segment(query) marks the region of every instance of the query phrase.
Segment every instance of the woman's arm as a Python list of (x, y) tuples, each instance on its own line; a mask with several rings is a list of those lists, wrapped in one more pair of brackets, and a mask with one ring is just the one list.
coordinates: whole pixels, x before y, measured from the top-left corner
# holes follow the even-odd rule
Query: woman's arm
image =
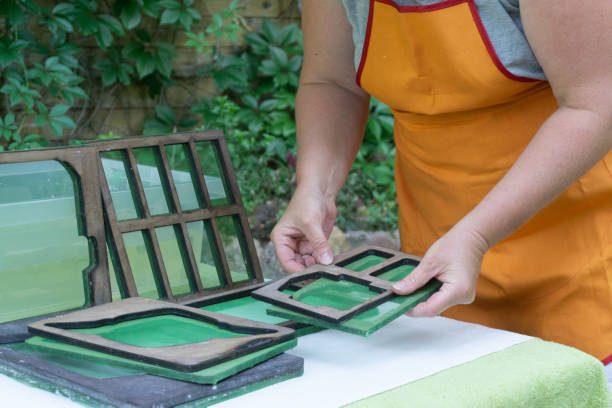
[(356, 85), (353, 52), (352, 30), (340, 0), (303, 0), (302, 21), (304, 40), (304, 60), (296, 102), (297, 137), (298, 143), (297, 178), (297, 188), (285, 213), (272, 232), (271, 237), (281, 264), (288, 272), (294, 272), (314, 263), (330, 264), (334, 257), (327, 241), (336, 219), (335, 199), (344, 182), (362, 140), (369, 104), (369, 96)]
[(513, 232), (560, 194), (598, 162), (612, 147), (612, 2), (593, 0), (520, 0), (521, 14), (526, 35), (547, 76), (559, 105), (558, 109), (542, 126), (511, 169), (475, 208), (429, 249), (422, 263), (411, 275), (396, 286), (396, 292), (402, 294), (410, 293), (421, 286), (431, 278), (436, 277), (444, 283), (440, 291), (410, 313), (414, 316), (433, 316), (456, 304), (469, 303), (474, 299), (476, 282), (484, 253), (492, 246)]

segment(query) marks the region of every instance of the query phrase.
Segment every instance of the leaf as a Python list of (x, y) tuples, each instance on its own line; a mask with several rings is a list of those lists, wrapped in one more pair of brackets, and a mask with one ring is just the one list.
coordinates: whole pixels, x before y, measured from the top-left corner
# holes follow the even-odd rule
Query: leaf
[(300, 71), (302, 63), (302, 56), (297, 55), (292, 57), (289, 61), (287, 65), (287, 67), (289, 71), (298, 72)]
[(268, 112), (274, 110), (277, 105), (278, 101), (275, 99), (270, 99), (261, 103), (260, 110), (265, 112), (268, 111)]
[(55, 123), (65, 128), (74, 128), (75, 124), (72, 119), (66, 116), (58, 116), (53, 118), (54, 123)]
[(22, 40), (12, 40), (6, 36), (1, 38), (0, 39), (0, 64), (5, 67), (9, 65), (14, 62), (21, 62), (22, 56), (20, 51), (27, 46), (27, 42)]
[(63, 115), (65, 113), (70, 109), (70, 106), (59, 104), (57, 105), (53, 106), (50, 112), (50, 115), (53, 116)]
[(275, 43), (280, 43), (280, 31), (277, 25), (268, 19), (264, 19), (262, 23), (261, 30), (262, 35), (270, 42)]
[(198, 120), (198, 119), (192, 116), (186, 116), (182, 118), (181, 118), (178, 124), (180, 128), (185, 129), (190, 129), (197, 125), (199, 121)]
[(268, 76), (273, 76), (277, 74), (279, 72), (278, 67), (272, 60), (265, 60), (261, 63), (260, 70), (261, 74)]
[(288, 59), (287, 55), (285, 51), (275, 46), (271, 46), (270, 49), (270, 54), (272, 59), (278, 68), (284, 68), (286, 67), (288, 63)]
[(141, 54), (137, 59), (136, 64), (136, 68), (140, 78), (142, 78), (152, 73), (155, 69), (155, 62), (153, 56), (148, 52)]
[(299, 40), (300, 36), (299, 27), (293, 23), (282, 28), (279, 34), (279, 45), (288, 45)]
[(63, 88), (62, 88), (61, 92), (62, 96), (72, 104), (74, 104), (74, 99), (76, 98), (78, 99), (89, 100), (89, 97), (82, 88), (74, 86), (68, 86)]
[(142, 0), (143, 11), (148, 15), (154, 18), (159, 18), (161, 12), (161, 8), (159, 4), (158, 5), (158, 0)]
[(136, 1), (127, 1), (123, 3), (120, 15), (121, 20), (127, 29), (132, 29), (140, 24), (141, 20), (141, 14), (140, 10)]
[(52, 21), (60, 28), (66, 32), (70, 33), (74, 31), (73, 25), (71, 23), (67, 18), (59, 16), (55, 16), (57, 17), (53, 17)]
[(157, 116), (160, 120), (166, 124), (170, 125), (174, 125), (176, 122), (176, 116), (173, 110), (169, 106), (161, 105), (156, 105), (155, 110)]
[(213, 23), (214, 24), (215, 24), (217, 28), (222, 28), (223, 26), (223, 18), (218, 14), (214, 14), (212, 19)]
[(121, 24), (115, 17), (106, 14), (102, 14), (97, 17), (108, 27), (117, 34), (123, 36), (125, 33)]
[(180, 17), (180, 11), (173, 9), (166, 9), (162, 14), (160, 23), (161, 25), (168, 24), (173, 24), (177, 22)]
[(242, 95), (241, 100), (246, 106), (254, 110), (258, 109), (258, 101), (256, 97), (254, 95), (250, 94), (246, 94)]
[(173, 128), (162, 122), (156, 118), (150, 118), (145, 120), (143, 124), (143, 133), (145, 136), (165, 134), (172, 133)]
[(269, 44), (263, 37), (256, 33), (248, 33), (244, 35), (244, 37), (247, 43), (252, 47), (254, 52), (259, 55), (263, 55), (268, 53), (270, 51), (268, 50)]
[(76, 9), (75, 6), (69, 3), (60, 3), (53, 8), (52, 13), (52, 14), (57, 15), (67, 15), (75, 12)]
[(95, 34), (96, 41), (97, 41), (101, 48), (106, 49), (111, 45), (113, 41), (113, 37), (109, 27), (103, 24), (98, 25), (98, 30)]
[(9, 2), (3, 12), (6, 13), (7, 18), (7, 22), (9, 23), (11, 27), (15, 28), (20, 26), (26, 23), (29, 18), (29, 16), (23, 12), (17, 4), (13, 2)]

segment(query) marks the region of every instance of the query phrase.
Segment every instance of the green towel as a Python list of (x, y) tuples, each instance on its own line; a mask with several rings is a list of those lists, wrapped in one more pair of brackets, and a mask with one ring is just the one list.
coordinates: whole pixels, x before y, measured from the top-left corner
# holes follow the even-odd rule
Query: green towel
[(456, 407), (483, 408), (506, 407), (595, 408), (612, 406), (609, 388), (603, 365), (593, 357), (573, 348), (545, 341), (534, 339), (485, 356), (465, 364), (453, 367), (422, 379), (347, 405), (351, 408), (378, 407), (398, 408), (403, 407), (452, 408)]

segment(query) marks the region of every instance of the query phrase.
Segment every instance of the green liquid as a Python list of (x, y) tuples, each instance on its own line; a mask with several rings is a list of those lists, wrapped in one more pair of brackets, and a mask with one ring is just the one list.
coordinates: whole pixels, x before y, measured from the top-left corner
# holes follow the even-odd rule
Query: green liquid
[(377, 255), (367, 255), (360, 258), (346, 265), (342, 266), (343, 268), (358, 272), (360, 272), (383, 262), (389, 258), (382, 257)]
[(70, 330), (76, 332), (97, 335), (107, 339), (140, 347), (161, 347), (204, 342), (216, 338), (226, 338), (243, 336), (247, 334), (238, 333), (228, 330), (222, 329), (211, 323), (179, 316), (169, 315), (163, 315), (132, 320), (94, 328)]
[(379, 293), (371, 290), (365, 285), (343, 280), (339, 281), (335, 281), (325, 278), (321, 278), (314, 282), (297, 291), (293, 296), (293, 298), (307, 304), (314, 306), (328, 306), (343, 310), (348, 310), (377, 296)]

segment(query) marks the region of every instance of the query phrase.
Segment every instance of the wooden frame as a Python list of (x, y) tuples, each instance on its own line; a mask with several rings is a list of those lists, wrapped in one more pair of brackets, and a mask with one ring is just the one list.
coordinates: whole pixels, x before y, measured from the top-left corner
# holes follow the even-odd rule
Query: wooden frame
[(370, 245), (368, 246), (361, 246), (337, 256), (334, 260), (334, 266), (343, 267), (363, 257), (370, 255), (376, 255), (387, 258), (385, 261), (357, 273), (365, 275), (377, 276), (393, 268), (402, 264), (411, 264), (416, 266), (423, 258), (399, 251), (377, 246)]
[[(297, 312), (335, 324), (341, 323), (377, 306), (397, 296), (392, 290), (392, 282), (375, 277), (384, 272), (405, 264), (418, 265), (421, 258), (401, 252), (374, 246), (362, 246), (337, 257), (333, 266), (314, 265), (256, 290), (251, 294), (255, 298)], [(298, 285), (302, 282), (319, 278), (327, 278), (335, 281), (346, 280), (368, 286), (369, 289), (381, 293), (367, 301), (346, 310), (342, 310), (327, 306), (313, 306), (297, 300), (290, 294), (284, 292), (282, 290)], [(342, 267), (368, 255), (381, 255), (388, 258), (385, 261), (359, 272), (349, 270)]]
[[(214, 293), (193, 300), (189, 299), (182, 301), (181, 304), (191, 307), (199, 308), (224, 302), (250, 296), (253, 291), (267, 285), (267, 283), (262, 282), (256, 284), (229, 290), (218, 291)], [(277, 323), (274, 325), (289, 328), (297, 330), (310, 326), (307, 324), (288, 320), (288, 321)]]
[[(263, 281), (262, 274), (247, 219), (223, 134), (219, 131), (200, 132), (110, 140), (91, 143), (97, 149), (99, 158), (100, 153), (121, 150), (127, 153), (129, 172), (128, 177), (132, 180), (136, 191), (136, 207), (140, 208), (141, 218), (121, 221), (117, 218), (110, 191), (100, 159), (98, 161), (105, 217), (109, 231), (111, 254), (116, 255), (114, 264), (116, 272), (120, 274), (119, 284), (126, 297), (138, 296), (138, 292), (125, 247), (122, 234), (142, 230), (148, 237), (154, 260), (151, 265), (161, 288), (161, 297), (171, 301), (193, 299), (205, 294), (254, 285)], [(219, 254), (219, 265), (223, 272), (221, 288), (204, 288), (198, 273), (197, 264), (185, 223), (195, 221), (210, 222), (215, 247)], [(147, 204), (147, 200), (134, 155), (133, 148), (151, 147), (158, 150), (162, 165), (159, 169), (162, 184), (168, 186), (171, 211), (164, 215), (151, 215)], [(186, 255), (187, 261), (185, 266), (191, 286), (195, 289), (191, 293), (179, 296), (173, 295), (161, 252), (155, 233), (157, 227), (174, 226), (179, 234), (179, 245)], [(203, 207), (195, 210), (182, 211), (164, 145), (187, 144), (193, 173), (198, 177), (193, 187)], [(231, 204), (213, 207), (196, 149), (196, 142), (215, 142)], [(218, 227), (215, 218), (232, 215), (238, 221), (241, 232), (238, 237), (251, 279), (239, 282), (233, 282)]]
[(77, 205), (77, 217), (80, 233), (90, 240), (95, 257), (94, 264), (86, 273), (88, 286), (86, 296), (89, 303), (95, 305), (106, 303), (111, 300), (111, 290), (108, 272), (108, 262), (105, 241), (105, 232), (104, 228), (96, 156), (96, 148), (83, 146), (81, 147), (22, 151), (0, 153), (0, 164), (7, 164), (44, 161), (58, 161), (68, 168), (71, 176), (75, 178), (74, 183), (76, 190), (75, 198)]
[[(261, 323), (156, 300), (143, 298), (130, 298), (122, 301), (103, 305), (32, 323), (28, 326), (30, 333), (77, 345), (86, 348), (186, 372), (197, 371), (292, 339), (296, 336), (293, 329)], [(230, 338), (218, 338), (202, 342), (161, 347), (141, 347), (107, 339), (97, 335), (70, 331), (70, 329), (82, 329), (99, 327), (131, 320), (162, 315), (176, 315), (206, 322), (240, 333), (245, 333), (250, 335)]]

